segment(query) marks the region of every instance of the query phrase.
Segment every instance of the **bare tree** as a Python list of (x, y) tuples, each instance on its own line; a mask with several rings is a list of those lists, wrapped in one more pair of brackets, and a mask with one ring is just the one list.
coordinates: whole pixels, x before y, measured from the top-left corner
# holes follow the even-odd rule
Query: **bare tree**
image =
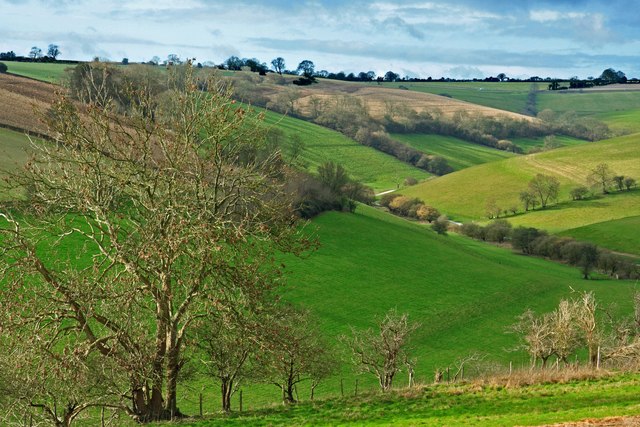
[(552, 176), (542, 174), (538, 174), (528, 183), (529, 191), (539, 201), (542, 208), (544, 209), (550, 201), (557, 200), (559, 189), (560, 184), (557, 178)]
[(54, 44), (49, 44), (47, 52), (47, 55), (55, 60), (61, 53), (61, 52), (58, 45)]
[(271, 61), (273, 68), (278, 74), (282, 75), (282, 74), (286, 67), (284, 58), (280, 57), (277, 57)]
[(590, 173), (587, 178), (587, 181), (589, 185), (600, 187), (603, 194), (607, 194), (609, 186), (610, 186), (613, 179), (614, 174), (607, 163), (600, 163), (590, 171)]
[(519, 317), (517, 322), (511, 327), (511, 331), (520, 335), (522, 342), (518, 348), (524, 349), (530, 355), (531, 361), (531, 369), (536, 367), (538, 359), (542, 360), (542, 366), (545, 367), (548, 360), (554, 353), (553, 342), (553, 331), (551, 325), (551, 320), (549, 315), (538, 316), (532, 310), (527, 310)]
[(112, 112), (108, 101), (103, 109), (91, 105), (83, 116), (66, 98), (55, 103), (48, 115), (55, 144), (34, 144), (35, 156), (13, 180), (16, 186), (30, 189), (28, 202), (0, 205), (0, 307), (11, 316), (0, 324), (2, 333), (32, 334), (33, 339), (49, 342), (60, 363), (59, 368), (65, 369), (67, 352), (109, 361), (113, 378), (121, 378), (119, 394), (109, 401), (142, 422), (179, 416), (177, 386), (182, 365), (186, 334), (197, 319), (223, 307), (234, 307), (239, 294), (245, 301), (261, 301), (279, 280), (281, 266), (273, 261), (273, 250), (296, 253), (307, 248), (307, 242), (292, 225), (296, 223), (282, 185), (285, 172), (278, 152), (265, 152), (261, 130), (256, 117), (233, 104), (225, 87), (209, 82), (202, 88), (188, 71), (185, 86), (175, 87), (173, 103), (164, 107), (166, 112), (155, 124), (134, 108), (126, 120)]
[(298, 401), (296, 385), (305, 381), (311, 381), (311, 400), (318, 383), (336, 370), (336, 361), (328, 345), (321, 336), (308, 312), (296, 309), (292, 307), (288, 307), (280, 314), (278, 319), (272, 319), (266, 323), (272, 327), (272, 331), (267, 340), (268, 351), (269, 377), (272, 383), (280, 389), (282, 393), (283, 403), (294, 403)]
[(37, 59), (41, 57), (42, 55), (42, 49), (36, 46), (33, 46), (30, 51), (29, 56), (32, 59)]
[(369, 329), (362, 331), (358, 331), (352, 328), (352, 336), (343, 338), (353, 354), (353, 361), (362, 372), (369, 372), (375, 374), (378, 379), (381, 390), (386, 391), (392, 388), (394, 378), (401, 368), (409, 358), (407, 351), (410, 335), (418, 329), (421, 325), (409, 321), (407, 313), (399, 314), (396, 309), (390, 309), (383, 318), (378, 321), (377, 330)]

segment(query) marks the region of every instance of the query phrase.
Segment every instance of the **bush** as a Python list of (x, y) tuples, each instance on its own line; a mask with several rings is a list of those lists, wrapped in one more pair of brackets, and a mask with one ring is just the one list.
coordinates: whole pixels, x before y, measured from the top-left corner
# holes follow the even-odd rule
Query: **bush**
[(384, 207), (388, 208), (392, 201), (396, 198), (402, 196), (401, 194), (395, 193), (388, 193), (383, 195), (382, 195), (379, 201), (379, 204)]
[(511, 233), (512, 225), (508, 221), (504, 220), (494, 220), (484, 228), (486, 239), (489, 241), (501, 243), (510, 237)]
[(589, 190), (587, 187), (583, 186), (578, 186), (570, 191), (570, 194), (573, 200), (581, 200), (586, 198), (589, 194)]
[(475, 223), (471, 222), (472, 223), (464, 223), (460, 228), (460, 232), (464, 235), (476, 239), (481, 240), (485, 240), (485, 229), (481, 226)]
[(407, 186), (412, 186), (417, 184), (418, 182), (416, 178), (412, 177), (409, 177), (404, 180), (404, 185)]
[(442, 215), (434, 222), (433, 222), (431, 226), (432, 230), (441, 235), (446, 235), (447, 233), (449, 222), (448, 218), (444, 215)]
[(536, 239), (547, 234), (543, 231), (532, 227), (528, 228), (520, 226), (513, 230), (511, 238), (512, 244), (514, 249), (518, 249), (527, 254), (533, 254), (533, 245)]
[(423, 205), (417, 210), (416, 215), (418, 219), (423, 221), (427, 221), (431, 223), (437, 219), (441, 215), (439, 211), (435, 208), (427, 205)]
[(6, 73), (8, 69), (7, 65), (1, 62), (0, 63), (0, 73)]

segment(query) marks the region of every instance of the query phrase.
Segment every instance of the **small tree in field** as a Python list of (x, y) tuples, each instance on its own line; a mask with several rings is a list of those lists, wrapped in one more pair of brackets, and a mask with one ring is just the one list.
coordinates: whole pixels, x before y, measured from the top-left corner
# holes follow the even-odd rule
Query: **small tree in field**
[(399, 314), (396, 309), (391, 309), (383, 318), (378, 321), (377, 330), (369, 329), (362, 331), (358, 331), (352, 328), (352, 336), (343, 338), (353, 353), (353, 361), (360, 371), (373, 373), (377, 377), (382, 391), (388, 391), (392, 387), (394, 377), (401, 369), (404, 364), (411, 363), (407, 350), (410, 336), (421, 325), (409, 321), (408, 314)]
[(528, 183), (529, 191), (539, 202), (542, 208), (545, 209), (548, 203), (557, 199), (560, 184), (557, 178), (552, 176), (542, 174), (538, 174)]
[(600, 163), (590, 171), (590, 173), (587, 178), (587, 181), (590, 185), (601, 188), (603, 194), (607, 194), (610, 186), (613, 180), (614, 174), (613, 172), (607, 163)]

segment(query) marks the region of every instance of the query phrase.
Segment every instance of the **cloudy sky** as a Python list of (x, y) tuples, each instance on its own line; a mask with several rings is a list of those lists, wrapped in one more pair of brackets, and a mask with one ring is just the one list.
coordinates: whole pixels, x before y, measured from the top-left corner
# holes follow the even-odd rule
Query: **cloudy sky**
[(136, 62), (175, 53), (183, 58), (194, 57), (200, 62), (209, 61), (220, 63), (230, 56), (255, 57), (267, 63), (277, 56), (284, 56), (288, 68), (295, 68), (301, 60), (311, 59), (319, 70), (355, 72), (372, 70), (379, 74), (392, 70), (404, 76), (474, 78), (504, 73), (516, 77), (540, 76), (547, 77), (596, 76), (609, 67), (622, 70), (630, 77), (640, 77), (640, 6), (637, 0), (480, 0), (399, 1), (279, 0), (0, 0), (0, 51), (14, 50), (18, 54), (27, 55), (33, 45), (45, 50), (49, 43), (59, 44), (63, 59), (87, 60), (97, 56), (119, 61), (124, 57)]

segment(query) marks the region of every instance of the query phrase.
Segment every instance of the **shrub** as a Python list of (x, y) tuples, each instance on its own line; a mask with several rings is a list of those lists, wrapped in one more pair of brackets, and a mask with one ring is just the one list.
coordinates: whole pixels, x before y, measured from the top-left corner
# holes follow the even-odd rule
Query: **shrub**
[(486, 240), (501, 243), (510, 237), (511, 233), (512, 225), (508, 221), (504, 220), (497, 220), (493, 221), (485, 227), (485, 232)]
[(0, 73), (6, 73), (8, 69), (7, 65), (4, 63), (0, 62)]
[(407, 186), (412, 186), (417, 184), (418, 182), (416, 178), (412, 177), (407, 177), (404, 181), (404, 185)]
[(448, 234), (447, 233), (449, 222), (448, 218), (444, 215), (442, 215), (434, 222), (433, 222), (431, 226), (432, 230), (439, 234), (444, 235)]
[(460, 231), (462, 234), (475, 239), (481, 240), (485, 240), (485, 229), (481, 226), (475, 223), (471, 222), (469, 223), (465, 223), (460, 227)]
[(570, 191), (570, 194), (573, 200), (581, 200), (586, 198), (589, 194), (589, 190), (587, 187), (583, 186), (578, 186)]
[(531, 227), (527, 228), (520, 226), (513, 230), (511, 238), (512, 244), (514, 249), (518, 249), (527, 254), (532, 254), (534, 242), (540, 237), (547, 235), (544, 231)]
[(396, 193), (387, 193), (380, 197), (379, 204), (384, 207), (389, 207), (389, 206), (394, 199), (398, 197), (401, 197), (403, 195)]
[(424, 221), (426, 220), (430, 223), (434, 221), (441, 215), (439, 211), (435, 208), (427, 205), (423, 205), (417, 210), (416, 214), (418, 219)]

